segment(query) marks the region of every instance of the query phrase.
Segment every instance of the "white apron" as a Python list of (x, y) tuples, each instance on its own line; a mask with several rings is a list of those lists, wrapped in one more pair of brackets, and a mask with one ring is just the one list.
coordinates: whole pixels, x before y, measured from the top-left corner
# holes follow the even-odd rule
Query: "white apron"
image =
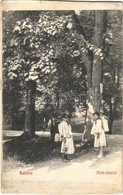
[[(98, 120), (94, 121), (91, 131), (91, 134), (94, 135), (95, 139), (94, 137), (94, 147), (106, 146), (106, 140), (105, 133), (103, 129), (102, 121), (100, 119), (96, 119)], [(99, 133), (99, 138), (97, 138), (97, 133)]]
[(71, 129), (71, 125), (68, 125), (66, 121), (63, 121), (59, 124), (58, 129), (59, 129), (60, 137), (62, 136), (64, 137), (60, 140), (62, 141), (61, 146), (61, 153), (72, 154), (73, 154), (75, 150), (74, 145), (72, 133)]

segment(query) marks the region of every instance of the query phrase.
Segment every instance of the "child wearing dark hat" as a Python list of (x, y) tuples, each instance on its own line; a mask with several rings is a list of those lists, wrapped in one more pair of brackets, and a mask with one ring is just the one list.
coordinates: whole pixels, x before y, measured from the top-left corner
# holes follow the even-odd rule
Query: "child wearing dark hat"
[(69, 160), (69, 157), (67, 157), (71, 155), (74, 154), (75, 149), (74, 146), (73, 137), (72, 130), (71, 126), (69, 122), (69, 116), (66, 114), (65, 113), (62, 117), (62, 121), (59, 125), (58, 127), (61, 139), (61, 152), (63, 157), (63, 161)]
[(106, 146), (106, 140), (105, 133), (103, 127), (102, 121), (99, 116), (100, 116), (98, 112), (97, 112), (93, 113), (93, 115), (94, 120), (93, 125), (91, 130), (91, 134), (94, 135), (94, 147), (99, 147), (100, 149), (99, 156), (98, 154), (97, 158), (102, 158), (103, 156), (103, 147)]

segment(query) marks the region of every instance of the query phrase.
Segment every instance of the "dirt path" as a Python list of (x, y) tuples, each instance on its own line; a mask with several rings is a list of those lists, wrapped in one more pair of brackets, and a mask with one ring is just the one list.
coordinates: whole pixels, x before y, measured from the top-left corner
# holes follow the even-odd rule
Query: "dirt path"
[[(123, 136), (115, 135), (107, 135), (107, 146), (105, 149), (105, 157), (99, 160), (95, 158), (95, 157), (98, 152), (93, 149), (85, 149), (80, 153), (75, 155), (74, 159), (66, 163), (61, 161), (61, 159), (57, 158), (51, 160), (47, 160), (47, 162), (39, 163), (39, 162), (32, 165), (24, 166), (24, 167), (6, 171), (2, 173), (3, 192), (5, 193), (9, 192), (10, 193), (66, 193), (109, 193), (119, 193), (123, 190), (121, 189), (122, 183), (121, 182), (122, 170), (122, 154), (123, 140)], [(25, 171), (32, 173), (32, 175), (20, 175), (20, 171), (24, 172)]]

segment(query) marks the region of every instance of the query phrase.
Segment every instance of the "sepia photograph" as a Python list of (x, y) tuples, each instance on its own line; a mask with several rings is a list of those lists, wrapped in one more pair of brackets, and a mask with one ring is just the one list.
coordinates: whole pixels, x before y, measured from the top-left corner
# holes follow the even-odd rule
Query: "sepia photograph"
[(122, 192), (122, 149), (123, 145), (122, 124), (122, 91), (123, 87), (122, 68), (122, 10), (120, 9), (103, 9), (91, 9), (94, 7), (83, 9), (81, 6), (73, 9), (64, 9), (60, 8), (56, 10), (45, 9), (43, 10), (13, 10), (2, 10), (2, 113), (2, 193), (8, 193), (39, 194), (43, 193), (48, 194), (87, 194), (91, 193), (96, 194), (113, 194)]

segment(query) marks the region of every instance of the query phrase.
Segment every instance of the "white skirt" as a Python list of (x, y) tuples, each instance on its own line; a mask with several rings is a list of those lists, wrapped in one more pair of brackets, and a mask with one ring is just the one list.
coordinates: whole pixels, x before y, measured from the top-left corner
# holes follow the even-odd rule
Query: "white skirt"
[(62, 141), (61, 148), (61, 153), (70, 154), (74, 154), (75, 149), (74, 146), (73, 137), (69, 137), (71, 138), (66, 138), (66, 142)]
[(99, 137), (98, 139), (96, 134), (95, 136), (94, 143), (94, 147), (106, 146), (106, 139), (104, 131), (99, 135)]

